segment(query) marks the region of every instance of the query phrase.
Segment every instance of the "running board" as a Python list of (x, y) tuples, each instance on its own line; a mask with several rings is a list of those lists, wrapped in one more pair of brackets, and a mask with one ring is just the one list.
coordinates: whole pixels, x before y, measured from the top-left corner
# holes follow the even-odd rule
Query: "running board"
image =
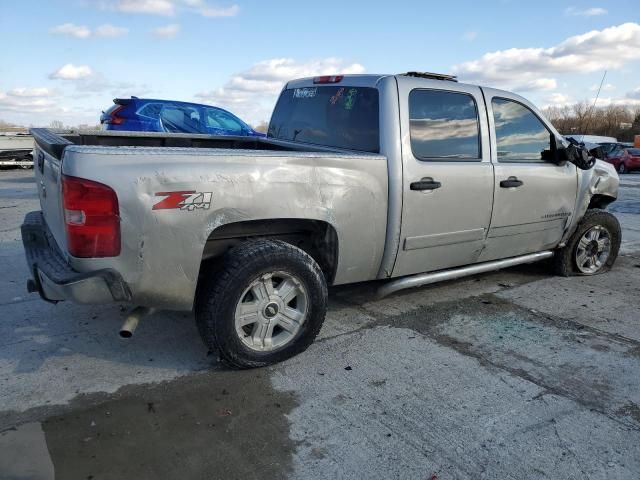
[(395, 280), (390, 281), (379, 288), (377, 292), (377, 298), (383, 298), (399, 290), (421, 286), (434, 283), (497, 270), (523, 264), (532, 263), (552, 257), (555, 254), (551, 251), (544, 251), (536, 253), (524, 255), (500, 260), (481, 263), (463, 267), (452, 269), (403, 277)]

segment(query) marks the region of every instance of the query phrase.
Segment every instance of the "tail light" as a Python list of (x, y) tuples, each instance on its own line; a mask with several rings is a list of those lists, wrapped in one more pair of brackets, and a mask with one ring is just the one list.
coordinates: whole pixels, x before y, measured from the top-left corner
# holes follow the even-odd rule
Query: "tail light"
[(96, 182), (76, 177), (64, 175), (62, 182), (64, 213), (64, 217), (67, 236), (67, 244), (69, 252), (72, 256), (85, 258), (94, 257), (109, 257), (118, 256), (121, 250), (119, 209), (117, 196), (114, 190), (107, 186)]
[(345, 77), (342, 75), (335, 75), (333, 76), (322, 76), (314, 77), (313, 82), (315, 84), (323, 84), (338, 83)]
[(125, 120), (125, 119), (117, 115), (117, 114), (125, 108), (125, 105), (119, 105), (110, 112), (109, 111), (108, 116), (104, 123), (118, 125), (122, 124)]

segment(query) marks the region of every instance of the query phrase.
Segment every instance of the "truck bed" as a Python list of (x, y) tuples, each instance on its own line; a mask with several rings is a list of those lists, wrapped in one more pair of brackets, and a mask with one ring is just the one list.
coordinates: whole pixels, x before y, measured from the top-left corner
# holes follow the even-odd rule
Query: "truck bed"
[(55, 130), (41, 128), (35, 128), (30, 130), (36, 142), (41, 148), (59, 159), (64, 148), (70, 145), (117, 147), (168, 147), (245, 150), (264, 150), (279, 151), (348, 153), (349, 151), (326, 147), (278, 140), (264, 137), (216, 136), (201, 134), (183, 134), (156, 132), (93, 131)]
[[(202, 261), (221, 249), (226, 249), (229, 235), (246, 235), (262, 225), (269, 225), (269, 234), (280, 235), (283, 228), (299, 232), (303, 223), (313, 230), (318, 224), (342, 245), (341, 259), (331, 277), (334, 285), (377, 278), (385, 243), (388, 194), (387, 159), (384, 155), (319, 147), (313, 145), (262, 138), (131, 132), (91, 131), (69, 132), (33, 129), (36, 157), (35, 174), (44, 223), (71, 268), (81, 274), (109, 268), (118, 272), (130, 289), (132, 302), (138, 305), (184, 310), (191, 309)], [(109, 186), (118, 198), (121, 252), (115, 257), (74, 257), (69, 254), (62, 197), (62, 180), (65, 175)], [(159, 203), (169, 198), (186, 199), (182, 194), (187, 191), (211, 200), (192, 208), (181, 205), (159, 207)]]

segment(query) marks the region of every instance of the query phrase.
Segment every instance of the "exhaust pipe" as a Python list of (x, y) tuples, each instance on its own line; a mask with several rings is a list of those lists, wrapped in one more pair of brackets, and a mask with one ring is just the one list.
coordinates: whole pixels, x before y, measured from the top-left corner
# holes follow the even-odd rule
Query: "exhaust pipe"
[(119, 334), (122, 338), (131, 338), (139, 322), (143, 317), (153, 313), (155, 309), (147, 307), (143, 307), (139, 306), (131, 310), (125, 320), (120, 329)]

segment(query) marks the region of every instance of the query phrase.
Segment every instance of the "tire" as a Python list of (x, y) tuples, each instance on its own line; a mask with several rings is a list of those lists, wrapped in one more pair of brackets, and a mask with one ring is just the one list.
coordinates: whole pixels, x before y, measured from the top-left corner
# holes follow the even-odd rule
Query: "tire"
[(628, 169), (627, 169), (625, 164), (623, 163), (625, 162), (621, 162), (618, 167), (618, 173), (620, 174), (624, 174), (628, 173)]
[(231, 368), (257, 368), (280, 362), (306, 350), (320, 331), (327, 309), (327, 287), (323, 273), (313, 258), (299, 248), (280, 240), (256, 240), (246, 242), (232, 249), (226, 254), (218, 271), (209, 273), (202, 279), (196, 295), (195, 318), (203, 341), (212, 350), (217, 350), (222, 360)]
[[(603, 273), (611, 268), (617, 258), (621, 241), (621, 230), (620, 225), (616, 217), (610, 213), (599, 209), (588, 209), (576, 230), (569, 239), (566, 246), (555, 252), (554, 265), (556, 273), (561, 276), (592, 275)], [(592, 243), (600, 244), (600, 240), (604, 246), (608, 243), (608, 251), (605, 257), (606, 246), (602, 248), (602, 254), (599, 247)], [(598, 238), (598, 240), (588, 240), (589, 236)], [(588, 260), (597, 259), (596, 263)], [(586, 263), (581, 262), (584, 258)], [(588, 254), (594, 251), (593, 255)]]

